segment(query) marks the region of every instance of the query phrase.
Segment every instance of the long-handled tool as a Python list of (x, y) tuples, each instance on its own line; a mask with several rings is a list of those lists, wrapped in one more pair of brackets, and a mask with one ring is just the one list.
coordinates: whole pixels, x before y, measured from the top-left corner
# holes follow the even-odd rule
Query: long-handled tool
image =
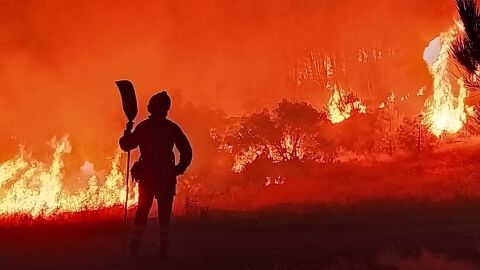
[[(124, 135), (130, 134), (132, 130), (135, 119), (138, 113), (137, 101), (134, 87), (131, 81), (127, 80), (119, 80), (115, 82), (119, 90), (121, 96), (123, 109), (128, 120), (124, 133)], [(126, 182), (126, 194), (124, 206), (123, 221), (124, 228), (124, 232), (123, 247), (125, 248), (126, 237), (128, 228), (127, 223), (129, 188), (130, 162), (130, 150), (127, 153)]]

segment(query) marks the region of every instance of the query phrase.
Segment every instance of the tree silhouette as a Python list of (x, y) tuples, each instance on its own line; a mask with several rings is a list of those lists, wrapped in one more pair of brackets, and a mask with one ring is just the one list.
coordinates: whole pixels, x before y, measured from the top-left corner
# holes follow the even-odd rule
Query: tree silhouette
[(322, 137), (320, 131), (323, 124), (327, 122), (326, 112), (322, 111), (318, 111), (309, 104), (304, 102), (293, 102), (286, 100), (282, 100), (272, 112), (266, 109), (234, 119), (225, 129), (224, 133), (213, 136), (219, 144), (219, 148), (227, 151), (235, 156), (235, 161), (234, 170), (239, 171), (243, 170), (244, 166), (260, 158), (269, 160), (274, 163), (296, 160), (299, 161), (322, 161), (327, 160), (322, 155), (322, 149), (328, 149), (328, 140)]
[(431, 151), (434, 147), (437, 141), (436, 137), (429, 132), (428, 128), (423, 125), (419, 119), (413, 118), (404, 118), (403, 123), (398, 127), (397, 131), (398, 141), (398, 145), (403, 149), (407, 151), (416, 152), (425, 152)]
[(318, 111), (309, 104), (304, 102), (291, 102), (284, 99), (273, 112), (278, 131), (280, 131), (280, 140), (273, 141), (272, 143), (282, 160), (301, 159), (314, 159), (315, 153), (320, 149), (318, 132), (322, 124), (324, 124), (327, 120), (326, 113)]

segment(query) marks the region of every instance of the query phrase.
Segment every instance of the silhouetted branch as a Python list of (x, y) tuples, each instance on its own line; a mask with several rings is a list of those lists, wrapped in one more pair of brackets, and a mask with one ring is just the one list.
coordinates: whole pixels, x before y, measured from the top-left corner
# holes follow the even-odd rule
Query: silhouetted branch
[(472, 41), (465, 36), (460, 36), (453, 42), (450, 48), (450, 53), (453, 57), (457, 63), (458, 63), (467, 71), (473, 75), (476, 71), (480, 60), (480, 52)]
[[(464, 27), (465, 33), (458, 37), (450, 46), (450, 54), (459, 65), (458, 70), (462, 78), (464, 78), (465, 86), (475, 90), (480, 90), (480, 85), (477, 72), (480, 64), (480, 12), (476, 3), (476, 0), (456, 0), (457, 9)], [(463, 68), (465, 72), (461, 72)]]

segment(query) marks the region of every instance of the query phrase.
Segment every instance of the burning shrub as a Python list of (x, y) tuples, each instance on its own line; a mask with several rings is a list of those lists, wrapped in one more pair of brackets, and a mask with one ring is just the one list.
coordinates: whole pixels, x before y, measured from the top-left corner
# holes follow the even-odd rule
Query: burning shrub
[(235, 121), (225, 129), (225, 135), (214, 133), (212, 137), (218, 142), (219, 148), (228, 152), (235, 156), (235, 163), (232, 169), (236, 172), (242, 172), (246, 165), (253, 162), (258, 159), (262, 158), (267, 159), (274, 163), (284, 162), (292, 160), (330, 162), (334, 160), (334, 157), (331, 145), (327, 139), (321, 135), (321, 128), (327, 121), (326, 113), (315, 109), (311, 105), (304, 102), (292, 102), (284, 100), (278, 104), (278, 107), (271, 112), (267, 109), (258, 112), (243, 116)]
[[(59, 216), (84, 211), (96, 211), (116, 207), (125, 202), (125, 191), (123, 185), (124, 177), (120, 169), (121, 152), (117, 152), (111, 161), (111, 168), (106, 175), (95, 172), (92, 163), (89, 173), (88, 180), (83, 187), (65, 185), (65, 168), (64, 155), (69, 154), (72, 148), (66, 137), (60, 140), (53, 138), (50, 143), (54, 151), (50, 163), (45, 163), (30, 157), (22, 151), (17, 157), (0, 164), (0, 219), (17, 216), (21, 222), (22, 217), (29, 218), (37, 218), (54, 219)], [(128, 200), (129, 205), (133, 205), (138, 194), (134, 189)]]
[(328, 109), (328, 117), (331, 122), (335, 124), (340, 123), (349, 118), (350, 118), (353, 113), (357, 113), (366, 114), (366, 107), (355, 93), (352, 92), (344, 93), (344, 91), (335, 84), (332, 88), (332, 94), (327, 103)]

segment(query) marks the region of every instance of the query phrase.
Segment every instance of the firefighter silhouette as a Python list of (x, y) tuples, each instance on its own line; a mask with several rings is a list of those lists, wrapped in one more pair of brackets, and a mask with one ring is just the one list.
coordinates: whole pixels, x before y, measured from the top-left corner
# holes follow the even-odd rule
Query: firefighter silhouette
[[(132, 133), (126, 133), (120, 139), (119, 143), (122, 150), (127, 151), (140, 147), (140, 158), (132, 167), (131, 171), (133, 179), (138, 182), (139, 191), (138, 206), (135, 216), (133, 230), (128, 245), (129, 251), (132, 255), (136, 255), (139, 249), (151, 206), (156, 197), (158, 208), (159, 242), (158, 250), (160, 258), (166, 256), (169, 240), (169, 223), (172, 210), (172, 206), (176, 190), (177, 176), (183, 174), (192, 161), (192, 148), (185, 134), (177, 124), (166, 118), (172, 101), (165, 90), (151, 97), (147, 108), (150, 115), (147, 119), (139, 123)], [(175, 165), (174, 145), (179, 153), (179, 163)]]

